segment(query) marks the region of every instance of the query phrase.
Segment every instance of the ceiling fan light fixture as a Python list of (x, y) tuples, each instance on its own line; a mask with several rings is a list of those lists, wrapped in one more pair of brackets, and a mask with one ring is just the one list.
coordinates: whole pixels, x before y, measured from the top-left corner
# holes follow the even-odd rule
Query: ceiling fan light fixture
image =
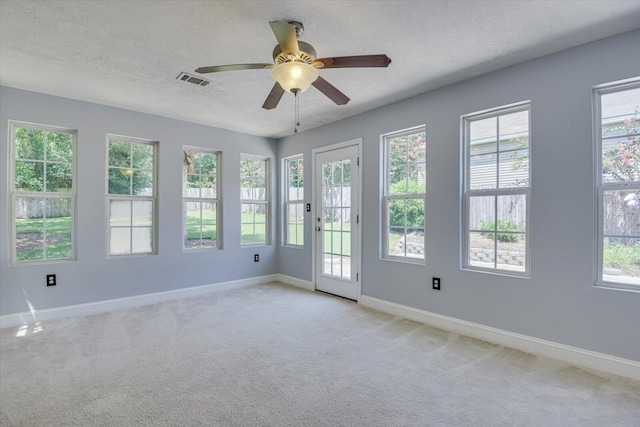
[(272, 76), (280, 85), (285, 91), (292, 93), (298, 92), (300, 93), (306, 91), (309, 87), (318, 77), (318, 72), (316, 68), (306, 63), (300, 62), (287, 62), (275, 66), (272, 71)]

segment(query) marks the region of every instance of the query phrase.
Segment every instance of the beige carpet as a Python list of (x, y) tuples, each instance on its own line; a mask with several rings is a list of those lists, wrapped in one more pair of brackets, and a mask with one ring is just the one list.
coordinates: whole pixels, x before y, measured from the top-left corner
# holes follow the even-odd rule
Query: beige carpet
[(24, 328), (3, 329), (0, 333), (0, 424), (6, 426), (117, 426), (142, 425), (165, 426), (461, 426), (640, 426), (640, 383), (604, 374), (594, 374), (564, 363), (464, 337), (363, 308), (354, 303), (320, 293), (313, 293), (278, 284), (268, 284), (84, 318), (65, 319)]

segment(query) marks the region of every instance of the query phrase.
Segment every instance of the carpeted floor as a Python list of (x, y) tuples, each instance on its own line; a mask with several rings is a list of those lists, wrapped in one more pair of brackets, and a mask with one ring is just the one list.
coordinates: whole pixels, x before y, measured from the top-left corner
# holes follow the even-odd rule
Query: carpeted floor
[(5, 329), (0, 332), (0, 424), (6, 426), (127, 426), (131, 425), (178, 426), (604, 426), (640, 426), (640, 383), (613, 376), (589, 372), (560, 362), (449, 333), (358, 306), (352, 302), (279, 284), (268, 284), (89, 317), (65, 319), (28, 327)]

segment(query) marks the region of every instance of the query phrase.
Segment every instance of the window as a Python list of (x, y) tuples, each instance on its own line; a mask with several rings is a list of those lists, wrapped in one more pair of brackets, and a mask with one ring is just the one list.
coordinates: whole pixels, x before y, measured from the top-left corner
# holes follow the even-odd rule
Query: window
[(596, 283), (621, 288), (640, 290), (640, 223), (638, 219), (640, 215), (640, 149), (640, 78), (633, 81), (602, 86), (594, 89), (594, 124), (598, 170), (596, 183), (598, 207), (597, 258), (597, 274)]
[(219, 153), (213, 151), (195, 148), (183, 147), (183, 235), (184, 241), (183, 248), (188, 249), (195, 249), (218, 248), (219, 225), (219, 177), (218, 173)]
[(529, 276), (529, 255), (530, 169), (530, 103), (523, 103), (513, 106), (500, 108), (463, 117), (464, 165), (464, 183), (463, 216), (464, 226), (462, 259), (464, 268)]
[(425, 126), (383, 135), (384, 182), (383, 187), (383, 258), (418, 262), (424, 262), (425, 234), (424, 236), (425, 218), (426, 182), (426, 139)]
[(108, 254), (113, 256), (139, 254), (151, 254), (156, 252), (155, 224), (156, 206), (156, 143), (133, 138), (109, 135), (108, 140), (108, 185), (107, 194), (108, 222)]
[(241, 162), (241, 245), (264, 245), (269, 243), (268, 235), (269, 207), (269, 159), (256, 156), (242, 155)]
[(16, 122), (10, 122), (11, 166), (12, 170), (10, 187), (11, 191), (12, 217), (12, 263), (58, 260), (75, 260), (74, 236), (75, 182), (75, 150), (77, 138), (77, 131)]
[(304, 202), (303, 156), (299, 155), (284, 159), (284, 180), (285, 184), (284, 193), (285, 230), (284, 237), (284, 246), (304, 246)]

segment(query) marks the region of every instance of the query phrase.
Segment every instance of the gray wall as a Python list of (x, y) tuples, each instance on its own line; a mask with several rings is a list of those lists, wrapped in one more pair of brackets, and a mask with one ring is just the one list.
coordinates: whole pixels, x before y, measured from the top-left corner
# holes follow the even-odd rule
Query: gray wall
[[(276, 245), (253, 248), (240, 248), (240, 153), (247, 153), (268, 156), (275, 162), (276, 141), (205, 126), (88, 103), (4, 87), (0, 87), (0, 162), (2, 172), (0, 178), (0, 313), (5, 314), (55, 307), (156, 292), (276, 273)], [(77, 164), (77, 261), (56, 263), (9, 266), (8, 172), (6, 167), (8, 155), (8, 119), (78, 129)], [(136, 137), (159, 141), (158, 220), (158, 255), (106, 259), (106, 210), (105, 189), (106, 133)], [(223, 238), (224, 250), (186, 253), (182, 249), (182, 205), (181, 198), (182, 144), (221, 150), (223, 162), (222, 173)], [(45, 276), (48, 272), (57, 274), (57, 287), (45, 287)], [(253, 253), (260, 253), (260, 263), (253, 263)], [(272, 168), (272, 182), (276, 177), (276, 168)], [(277, 215), (277, 203), (273, 204), (273, 213)], [(272, 195), (277, 193), (274, 185)]]
[[(640, 31), (635, 31), (525, 63), (428, 93), (373, 111), (280, 140), (278, 148), (279, 158), (302, 152), (305, 157), (305, 202), (311, 202), (311, 152), (313, 148), (361, 137), (364, 141), (363, 164), (363, 246), (362, 275), (363, 295), (374, 297), (493, 327), (634, 360), (640, 360), (640, 293), (601, 289), (593, 286), (595, 219), (591, 97), (591, 86), (640, 75)], [(532, 100), (532, 152), (531, 279), (524, 279), (460, 270), (460, 115), (525, 100)], [(427, 149), (426, 265), (412, 265), (382, 260), (379, 256), (380, 226), (380, 134), (426, 123)], [(307, 216), (304, 250), (279, 247), (278, 272), (311, 281), (312, 254), (311, 241), (311, 219)], [(431, 276), (442, 277), (442, 291), (431, 291)]]
[[(593, 288), (594, 206), (594, 181), (591, 126), (591, 86), (639, 75), (640, 30), (532, 61), (422, 95), (276, 142), (271, 140), (118, 109), (2, 87), (0, 91), (0, 166), (0, 314), (47, 308), (187, 287), (279, 272), (305, 280), (311, 280), (311, 216), (307, 216), (304, 249), (281, 248), (279, 232), (271, 234), (275, 245), (248, 250), (239, 246), (239, 157), (242, 152), (281, 158), (300, 153), (305, 154), (305, 203), (311, 203), (311, 149), (360, 137), (364, 138), (363, 166), (363, 294), (510, 331), (640, 361), (640, 293)], [(523, 100), (532, 100), (532, 157), (531, 280), (459, 270), (460, 230), (460, 115)], [(8, 221), (7, 122), (11, 119), (78, 129), (78, 260), (74, 262), (8, 267)], [(105, 258), (105, 133), (159, 140), (159, 255), (117, 259)], [(380, 194), (379, 190), (380, 134), (422, 124), (427, 125), (427, 263), (422, 266), (379, 260)], [(183, 253), (181, 248), (180, 149), (185, 144), (223, 150), (224, 251)], [(58, 286), (47, 288), (44, 284), (45, 273), (58, 273)], [(429, 289), (432, 275), (443, 278), (443, 291)], [(261, 253), (261, 263), (253, 263), (253, 253)], [(279, 213), (275, 202), (272, 213)]]

